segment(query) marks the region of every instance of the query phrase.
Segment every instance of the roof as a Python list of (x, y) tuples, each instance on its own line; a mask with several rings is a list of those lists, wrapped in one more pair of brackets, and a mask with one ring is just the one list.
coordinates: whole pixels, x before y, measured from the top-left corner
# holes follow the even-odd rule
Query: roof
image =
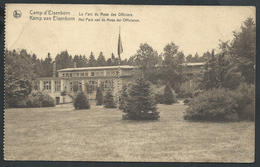
[[(57, 70), (58, 72), (62, 72), (75, 71), (91, 70), (99, 70), (114, 69), (118, 69), (118, 66), (100, 66), (98, 67), (89, 67), (73, 68), (69, 68)], [(119, 67), (122, 69), (131, 69), (135, 68), (134, 66), (124, 65)]]
[(206, 63), (204, 62), (199, 62), (197, 63), (184, 63), (181, 65), (192, 66), (202, 66)]

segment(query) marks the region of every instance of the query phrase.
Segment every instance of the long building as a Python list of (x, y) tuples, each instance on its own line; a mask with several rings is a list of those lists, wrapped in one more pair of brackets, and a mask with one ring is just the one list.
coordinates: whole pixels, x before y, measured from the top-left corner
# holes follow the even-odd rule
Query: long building
[[(95, 93), (98, 86), (102, 87), (102, 91), (106, 91), (109, 89), (114, 90), (118, 88), (118, 78), (117, 76), (118, 66), (110, 66), (94, 67), (90, 67), (76, 68), (76, 66), (74, 63), (74, 68), (69, 68), (57, 70), (58, 74), (56, 78), (56, 72), (54, 72), (53, 77), (38, 78), (39, 84), (40, 89), (49, 94), (55, 99), (56, 104), (70, 102), (73, 100), (69, 96), (63, 97), (61, 95), (61, 91), (66, 90), (69, 94), (73, 94), (73, 87), (77, 86), (79, 91), (85, 91), (87, 87), (92, 93), (89, 98), (91, 99), (95, 99)], [(119, 85), (121, 88), (122, 83), (126, 83), (132, 80), (134, 66), (120, 66), (120, 81)], [(55, 63), (53, 72), (55, 70)]]
[[(90, 99), (95, 99), (95, 95), (97, 87), (100, 86), (104, 92), (109, 89), (117, 91), (118, 87), (118, 80), (117, 76), (118, 66), (112, 66), (90, 67), (76, 68), (76, 64), (74, 62), (74, 68), (69, 68), (57, 70), (58, 75), (56, 75), (56, 68), (55, 62), (53, 68), (54, 74), (53, 72), (53, 77), (38, 78), (39, 84), (40, 89), (49, 94), (55, 99), (56, 104), (63, 103), (72, 102), (72, 98), (69, 96), (62, 97), (60, 92), (66, 90), (69, 94), (73, 94), (73, 88), (76, 86), (79, 91), (84, 91), (88, 88), (92, 92), (89, 96)], [(194, 77), (196, 73), (200, 72), (201, 68), (205, 63), (184, 63), (184, 75), (188, 75), (189, 80), (181, 85), (185, 86), (187, 88), (195, 88), (197, 85), (196, 81)], [(123, 65), (120, 69), (120, 78), (119, 89), (121, 88), (122, 84), (127, 83), (131, 81), (133, 77), (133, 72), (134, 66)]]

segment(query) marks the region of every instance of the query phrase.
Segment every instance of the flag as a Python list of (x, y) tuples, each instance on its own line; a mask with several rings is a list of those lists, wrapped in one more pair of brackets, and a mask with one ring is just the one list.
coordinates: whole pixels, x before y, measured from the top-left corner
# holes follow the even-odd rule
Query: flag
[(120, 31), (119, 33), (118, 46), (118, 54), (119, 60), (120, 58), (121, 60), (120, 55), (123, 51), (122, 43), (120, 35)]

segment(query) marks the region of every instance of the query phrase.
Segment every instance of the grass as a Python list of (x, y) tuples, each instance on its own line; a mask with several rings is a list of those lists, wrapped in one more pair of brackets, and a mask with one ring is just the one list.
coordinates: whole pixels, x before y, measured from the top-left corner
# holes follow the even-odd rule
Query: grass
[(6, 109), (5, 114), (5, 128), (4, 151), (5, 160), (27, 160), (92, 161), (143, 161), (188, 162), (254, 162), (254, 122), (219, 123), (199, 122), (191, 122), (183, 120), (183, 113), (187, 107), (182, 104), (166, 105), (158, 105), (161, 118), (157, 121), (138, 121), (122, 120), (122, 111), (115, 109), (107, 109), (100, 106), (96, 106), (92, 105), (90, 110), (75, 110), (71, 104), (67, 104), (62, 107), (58, 106), (49, 108), (42, 108)]

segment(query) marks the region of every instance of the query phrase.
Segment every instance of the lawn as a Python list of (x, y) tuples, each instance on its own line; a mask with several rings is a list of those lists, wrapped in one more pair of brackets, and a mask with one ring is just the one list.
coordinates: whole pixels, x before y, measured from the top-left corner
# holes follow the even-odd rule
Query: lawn
[(138, 121), (122, 120), (122, 111), (115, 109), (106, 109), (100, 106), (93, 106), (88, 110), (75, 110), (71, 104), (65, 104), (67, 105), (48, 108), (43, 108), (5, 109), (5, 129), (4, 154), (5, 160), (57, 160), (64, 161), (68, 160), (77, 161), (144, 161), (199, 162), (254, 162), (254, 122), (219, 123), (199, 122), (191, 122), (183, 120), (183, 113), (187, 107), (182, 104), (175, 104), (170, 106), (164, 105), (158, 105), (161, 118), (157, 121)]

